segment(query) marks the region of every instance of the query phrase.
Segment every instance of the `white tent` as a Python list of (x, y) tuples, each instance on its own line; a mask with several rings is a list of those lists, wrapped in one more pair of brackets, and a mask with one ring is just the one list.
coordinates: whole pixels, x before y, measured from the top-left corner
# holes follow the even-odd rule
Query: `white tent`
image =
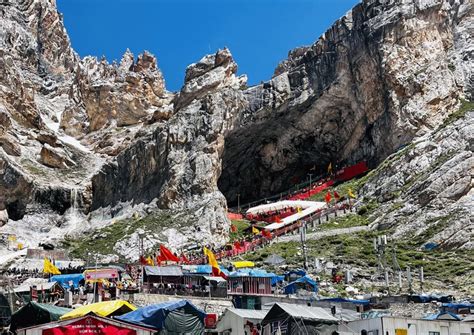
[(309, 201), (299, 200), (284, 200), (278, 202), (256, 206), (251, 208), (247, 210), (247, 214), (255, 214), (283, 209), (289, 207), (295, 208), (299, 207), (303, 210), (292, 215), (282, 219), (280, 223), (273, 223), (265, 227), (265, 229), (270, 231), (274, 230), (290, 225), (295, 222), (302, 218), (317, 212), (326, 207), (326, 203), (322, 202)]
[(265, 316), (268, 311), (266, 310), (250, 310), (244, 309), (228, 308), (224, 313), (218, 322), (216, 330), (220, 334), (245, 335), (245, 326), (248, 321), (255, 325), (261, 322)]

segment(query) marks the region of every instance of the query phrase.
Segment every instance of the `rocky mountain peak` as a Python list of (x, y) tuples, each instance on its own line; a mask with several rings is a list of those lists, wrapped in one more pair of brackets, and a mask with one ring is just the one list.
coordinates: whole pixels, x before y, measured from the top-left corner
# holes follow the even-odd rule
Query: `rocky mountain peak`
[[(168, 92), (156, 57), (145, 51), (136, 58), (128, 49), (118, 64), (94, 57), (79, 58), (73, 51), (54, 1), (44, 0), (0, 1), (0, 215), (3, 232), (13, 231), (24, 237), (27, 245), (41, 237), (55, 239), (109, 225), (114, 218), (130, 216), (134, 210), (148, 216), (158, 211), (169, 211), (189, 224), (176, 227), (161, 227), (152, 241), (173, 243), (177, 248), (201, 239), (224, 244), (228, 235), (227, 202), (250, 200), (278, 193), (305, 179), (308, 173), (323, 174), (329, 163), (338, 167), (366, 160), (374, 168), (397, 149), (432, 133), (459, 109), (461, 99), (472, 97), (473, 76), (472, 2), (460, 0), (384, 1), (364, 0), (334, 24), (312, 45), (296, 48), (277, 66), (273, 79), (247, 88), (247, 77), (237, 75), (238, 67), (227, 47), (187, 66), (182, 89), (177, 93)], [(137, 232), (124, 237), (122, 245), (135, 245)], [(455, 183), (462, 180), (462, 197), (469, 192), (466, 178), (453, 178)], [(417, 146), (418, 161), (422, 162), (429, 150)], [(425, 195), (423, 183), (412, 191)], [(367, 186), (367, 194), (377, 195), (380, 191)], [(433, 189), (446, 184), (436, 181)]]

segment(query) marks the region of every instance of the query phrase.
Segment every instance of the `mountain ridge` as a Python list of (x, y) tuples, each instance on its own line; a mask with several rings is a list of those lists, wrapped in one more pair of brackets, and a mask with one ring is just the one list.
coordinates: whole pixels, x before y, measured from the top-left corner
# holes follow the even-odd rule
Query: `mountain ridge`
[[(312, 45), (291, 50), (288, 59), (278, 65), (273, 78), (259, 85), (247, 87), (245, 75), (237, 77), (237, 66), (229, 50), (223, 49), (188, 66), (183, 87), (179, 92), (168, 92), (155, 57), (146, 51), (135, 58), (128, 50), (117, 65), (92, 57), (79, 58), (72, 48), (54, 0), (25, 0), (0, 3), (4, 35), (0, 36), (0, 116), (2, 123), (0, 130), (0, 213), (2, 233), (16, 233), (24, 238), (26, 245), (34, 245), (39, 236), (55, 243), (66, 237), (76, 237), (135, 214), (145, 216), (162, 211), (174, 211), (178, 217), (188, 217), (189, 224), (169, 225), (150, 240), (150, 244), (167, 243), (176, 249), (205, 240), (218, 246), (227, 240), (230, 223), (226, 214), (228, 202), (235, 202), (238, 193), (244, 199), (251, 199), (288, 189), (294, 178), (305, 178), (311, 167), (324, 172), (329, 162), (339, 166), (366, 159), (373, 168), (401, 146), (432, 132), (460, 107), (460, 98), (472, 98), (472, 4), (467, 1), (436, 0), (405, 2), (362, 1), (333, 25)], [(128, 243), (132, 249), (140, 234), (132, 233)], [(468, 174), (469, 166), (462, 173)]]

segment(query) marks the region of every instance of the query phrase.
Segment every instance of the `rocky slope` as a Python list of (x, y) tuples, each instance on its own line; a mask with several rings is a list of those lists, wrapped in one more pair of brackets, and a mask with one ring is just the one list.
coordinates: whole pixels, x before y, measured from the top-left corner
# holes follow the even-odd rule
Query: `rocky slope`
[(373, 167), (400, 146), (410, 143), (412, 139), (435, 129), (449, 113), (455, 110), (459, 97), (473, 94), (472, 55), (473, 15), (472, 2), (466, 1), (363, 1), (339, 20), (311, 46), (298, 48), (289, 53), (289, 58), (279, 65), (272, 80), (245, 91), (250, 106), (239, 115), (238, 124), (226, 139), (223, 161), (223, 172), (218, 185), (230, 201), (235, 201), (238, 192), (242, 199), (250, 200), (288, 189), (296, 176), (304, 182), (312, 167), (312, 174), (324, 172), (329, 162), (338, 166), (367, 159)]
[(188, 226), (199, 226), (200, 234), (192, 235), (203, 240), (211, 235), (220, 236), (214, 243), (224, 242), (229, 222), (226, 217), (226, 200), (217, 188), (224, 134), (232, 126), (234, 115), (245, 103), (241, 89), (247, 79), (235, 76), (237, 67), (229, 51), (225, 49), (188, 66), (184, 88), (178, 93), (168, 92), (154, 56), (146, 52), (136, 57), (127, 50), (119, 64), (111, 63), (91, 57), (79, 58), (72, 49), (54, 0), (26, 0), (17, 2), (4, 1), (0, 4), (1, 16), (1, 39), (0, 116), (2, 120), (0, 160), (0, 210), (4, 233), (18, 233), (28, 245), (36, 243), (38, 238), (55, 239), (71, 233), (85, 231), (107, 224), (111, 218), (139, 210), (168, 209), (184, 212), (195, 218)]
[(474, 104), (465, 105), (465, 116), (453, 123), (439, 129), (432, 134), (416, 141), (387, 159), (382, 166), (370, 174), (368, 179), (360, 191), (363, 201), (376, 200), (380, 205), (373, 213), (373, 227), (379, 229), (393, 229), (394, 239), (422, 237), (424, 246), (431, 244), (436, 248), (447, 249), (474, 249), (473, 241), (474, 223), (473, 201), (474, 197), (473, 183), (474, 169)]
[[(304, 178), (310, 170), (323, 171), (329, 162), (338, 165), (364, 160), (375, 166), (402, 145), (431, 132), (459, 107), (461, 98), (472, 99), (473, 10), (471, 2), (450, 0), (384, 1), (364, 0), (338, 21), (312, 45), (295, 49), (278, 67), (270, 81), (248, 88), (245, 76), (237, 76), (237, 66), (227, 48), (206, 56), (186, 69), (184, 85), (179, 92), (168, 92), (155, 57), (147, 52), (135, 57), (127, 50), (119, 63), (111, 63), (91, 57), (79, 58), (72, 49), (54, 0), (0, 1), (0, 219), (0, 233), (16, 233), (29, 246), (41, 239), (57, 240), (107, 226), (113, 221), (133, 215), (154, 217), (163, 211), (178, 219), (175, 226), (168, 221), (161, 227), (154, 221), (153, 230), (158, 234), (149, 240), (149, 248), (161, 241), (177, 247), (203, 240), (218, 244), (226, 240), (229, 225), (226, 200), (234, 202), (238, 192), (245, 201), (285, 189), (297, 178)], [(109, 249), (124, 256), (136, 256), (142, 225), (130, 225), (140, 232), (121, 227), (126, 236)], [(465, 166), (453, 180), (450, 196), (466, 194), (470, 166)], [(411, 190), (428, 204), (432, 203), (433, 185), (424, 183)], [(444, 202), (437, 202), (426, 215), (427, 220), (451, 210)], [(451, 146), (466, 147), (461, 137), (452, 140)], [(419, 156), (431, 155), (429, 145), (419, 150)], [(407, 168), (393, 173), (407, 175), (411, 169)], [(388, 214), (386, 225), (392, 225), (395, 219)], [(424, 210), (412, 207), (412, 216)], [(388, 183), (391, 179), (386, 176), (378, 184)], [(376, 196), (382, 191), (369, 189)], [(433, 183), (440, 178), (433, 175)]]

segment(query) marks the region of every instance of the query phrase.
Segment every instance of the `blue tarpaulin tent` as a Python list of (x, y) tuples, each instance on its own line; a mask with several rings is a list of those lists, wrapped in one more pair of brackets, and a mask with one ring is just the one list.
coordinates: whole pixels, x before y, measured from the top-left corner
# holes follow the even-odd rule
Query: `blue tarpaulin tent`
[(263, 277), (267, 277), (271, 278), (271, 284), (272, 286), (284, 280), (283, 276), (276, 275), (275, 273), (266, 272), (265, 270), (259, 269), (253, 269), (243, 268), (245, 269), (240, 269), (236, 271), (232, 272), (227, 276), (232, 277)]
[(204, 320), (206, 313), (196, 307), (187, 300), (176, 300), (147, 306), (117, 317), (116, 319), (126, 322), (160, 330), (160, 334), (173, 334), (177, 333), (196, 334), (204, 334)]
[(304, 276), (290, 283), (284, 287), (284, 290), (285, 294), (294, 294), (298, 289), (303, 287), (307, 289), (309, 291), (317, 292), (318, 288), (317, 284), (314, 280), (307, 276)]
[(63, 275), (55, 275), (51, 277), (50, 277), (49, 281), (51, 282), (55, 281), (59, 283), (60, 285), (66, 289), (68, 289), (70, 285), (68, 284), (71, 280), (73, 284), (76, 289), (79, 287), (79, 282), (84, 279), (84, 275), (82, 274), (65, 274)]

